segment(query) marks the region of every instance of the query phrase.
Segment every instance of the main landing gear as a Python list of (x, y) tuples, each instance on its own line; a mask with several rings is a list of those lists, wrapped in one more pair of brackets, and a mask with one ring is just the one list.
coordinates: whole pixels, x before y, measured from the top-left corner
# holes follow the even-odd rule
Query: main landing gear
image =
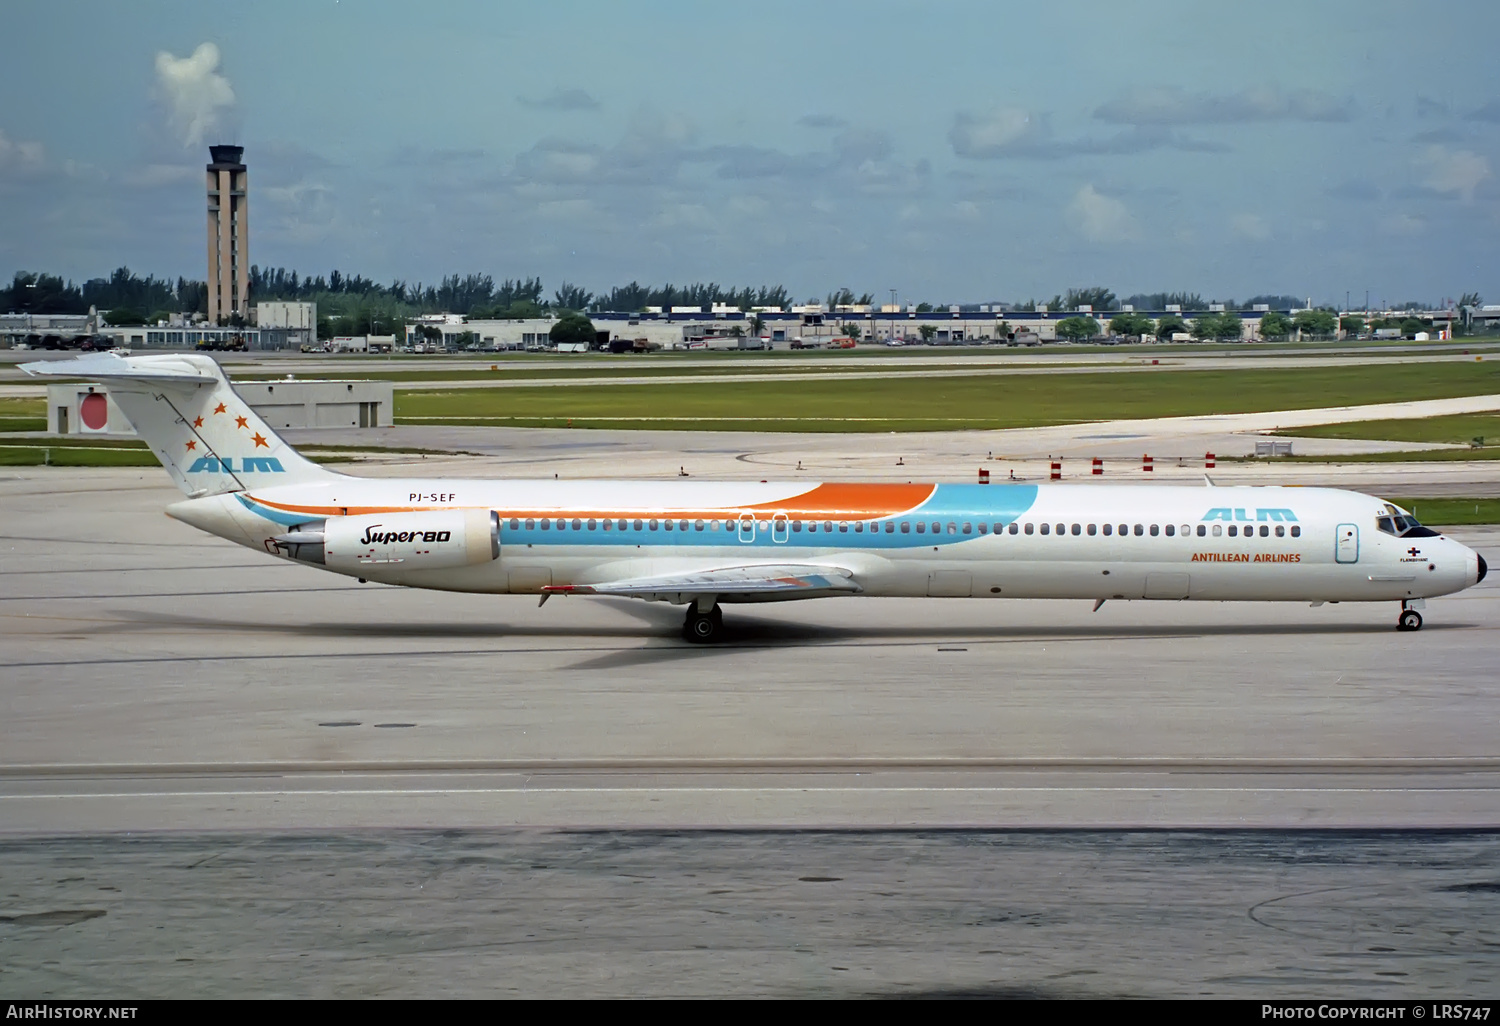
[(1398, 618), (1397, 629), (1401, 631), (1415, 631), (1420, 630), (1423, 624), (1423, 619), (1420, 613), (1403, 602), (1402, 610)]
[(696, 603), (689, 605), (683, 628), (684, 637), (691, 642), (703, 644), (713, 643), (722, 639), (724, 631), (723, 627), (722, 610), (716, 602), (708, 612), (701, 612)]

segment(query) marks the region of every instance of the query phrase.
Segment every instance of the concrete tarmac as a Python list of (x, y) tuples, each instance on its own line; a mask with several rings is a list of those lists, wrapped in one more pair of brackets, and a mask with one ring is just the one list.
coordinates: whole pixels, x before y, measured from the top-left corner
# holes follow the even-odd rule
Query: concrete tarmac
[(1313, 1004), (1337, 999), (1463, 1001), (1492, 999), (1500, 972), (1500, 845), (1493, 834), (934, 832), (583, 832), (314, 830), (301, 832), (0, 839), (0, 998), (488, 997), (1205, 997)]
[[(195, 532), (159, 512), (175, 495), (159, 472), (51, 470), (0, 479), (0, 831), (28, 834), (131, 830), (429, 827), (1500, 827), (1500, 752), (1492, 730), (1500, 705), (1492, 658), (1500, 610), (1495, 582), (1429, 605), (1422, 633), (1394, 632), (1395, 605), (1111, 603), (1095, 614), (1086, 602), (843, 599), (728, 609), (729, 643), (704, 649), (680, 641), (678, 608), (621, 601), (442, 595), (368, 585), (256, 554)], [(1495, 530), (1453, 532), (1482, 551), (1500, 550)]]
[[(269, 558), (197, 533), (160, 513), (178, 495), (160, 471), (37, 468), (0, 471), (0, 999), (179, 997), (909, 996), (1470, 999), (1492, 997), (1500, 972), (1500, 751), (1494, 654), (1500, 595), (1496, 582), (1429, 604), (1423, 632), (1396, 633), (1394, 606), (1122, 603), (846, 599), (728, 609), (729, 643), (707, 650), (681, 641), (679, 609), (622, 601), (441, 595), (368, 585)], [(499, 457), (358, 468), (368, 474), (542, 470), (561, 453), (540, 433)], [(617, 442), (660, 464), (674, 455), (657, 437)], [(1500, 529), (1454, 531), (1487, 554), (1500, 550)], [(608, 444), (567, 465), (605, 466)]]

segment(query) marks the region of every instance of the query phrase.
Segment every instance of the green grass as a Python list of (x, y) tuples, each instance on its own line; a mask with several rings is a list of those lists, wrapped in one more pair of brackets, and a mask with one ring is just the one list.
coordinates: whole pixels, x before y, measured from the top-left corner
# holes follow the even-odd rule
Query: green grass
[(1500, 412), (1443, 416), (1414, 419), (1363, 421), (1284, 430), (1278, 434), (1311, 437), (1349, 439), (1368, 439), (1468, 445), (1477, 437), (1483, 437), (1488, 445), (1500, 446)]
[(1500, 361), (1362, 366), (1048, 375), (978, 375), (966, 377), (885, 377), (850, 381), (820, 380), (617, 385), (609, 388), (553, 386), (444, 391), (396, 391), (396, 422), (514, 426), (565, 426), (704, 430), (823, 431), (905, 431), (1012, 428), (1113, 419), (1251, 412), (1455, 397), (1500, 391)]
[(1408, 510), (1424, 524), (1433, 525), (1452, 526), (1500, 523), (1500, 498), (1444, 497), (1390, 497), (1390, 501)]
[[(77, 438), (72, 436), (64, 438), (0, 442), (0, 466), (125, 467), (154, 467), (160, 464), (142, 441), (127, 439)], [(479, 454), (417, 447), (376, 447), (333, 445), (311, 445), (298, 451), (310, 461), (321, 464), (353, 462), (362, 454), (436, 455), (441, 456)]]
[(0, 466), (36, 466), (47, 465), (63, 467), (154, 467), (159, 465), (155, 455), (143, 447), (128, 446), (114, 447), (57, 445), (45, 443), (36, 445), (0, 445)]
[[(1479, 449), (1463, 448), (1365, 453), (1337, 455), (1314, 455), (1280, 456), (1272, 458), (1272, 462), (1290, 462), (1326, 464), (1435, 462), (1500, 460), (1500, 446)], [(1266, 458), (1248, 457), (1221, 457), (1221, 461), (1246, 463), (1255, 462), (1267, 462)]]
[(2, 398), (0, 402), (0, 432), (31, 431), (39, 431), (46, 430), (46, 404), (44, 399), (14, 398)]

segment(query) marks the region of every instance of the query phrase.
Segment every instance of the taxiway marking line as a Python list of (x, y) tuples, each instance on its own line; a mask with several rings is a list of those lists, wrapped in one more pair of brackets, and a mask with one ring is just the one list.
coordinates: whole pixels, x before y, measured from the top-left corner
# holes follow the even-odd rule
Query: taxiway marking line
[(1174, 793), (1317, 794), (1330, 793), (1411, 794), (1452, 793), (1494, 794), (1498, 788), (1388, 787), (1273, 788), (1255, 787), (1167, 787), (1131, 786), (1122, 787), (978, 786), (939, 787), (882, 786), (862, 787), (659, 787), (643, 788), (619, 786), (590, 788), (548, 787), (405, 789), (176, 791), (158, 791), (0, 795), (0, 802), (22, 800), (162, 798), (197, 797), (277, 797), (436, 796), (502, 794), (579, 794), (634, 793), (642, 794), (763, 793), (897, 794), (906, 793), (1017, 793), (1038, 792), (1065, 793)]

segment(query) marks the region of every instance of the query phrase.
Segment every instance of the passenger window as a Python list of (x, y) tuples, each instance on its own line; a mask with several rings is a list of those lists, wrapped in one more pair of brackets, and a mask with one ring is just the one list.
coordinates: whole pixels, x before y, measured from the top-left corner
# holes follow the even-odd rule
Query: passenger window
[(690, 522), (686, 520), (678, 520), (678, 529), (684, 532), (688, 531), (690, 527)]
[(909, 533), (911, 528), (910, 522), (903, 521), (900, 525), (900, 529), (901, 533)]
[(839, 522), (838, 528), (840, 533), (847, 533), (849, 529), (849, 525), (848, 522)]
[(864, 529), (864, 522), (855, 522), (854, 529), (856, 533), (863, 533)]
[(1191, 525), (1183, 524), (1180, 529), (1180, 532), (1183, 537), (1188, 537), (1191, 533)]
[(1026, 523), (1024, 530), (1025, 535), (1032, 535), (1034, 530), (1034, 525), (1031, 523)]
[(1113, 525), (1109, 524), (1104, 524), (1102, 527), (1102, 533), (1106, 536), (1111, 536), (1113, 532)]
[(1212, 535), (1219, 538), (1222, 534), (1222, 525), (1218, 524), (1214, 524), (1212, 527)]
[(1071, 525), (1071, 531), (1072, 535), (1077, 536), (1081, 535), (1081, 525), (1076, 523)]
[(1269, 527), (1266, 525), (1261, 525), (1259, 528), (1259, 537), (1269, 537)]
[(1155, 537), (1159, 536), (1159, 526), (1155, 524), (1151, 524), (1149, 530), (1150, 536)]
[(617, 520), (616, 525), (617, 529), (623, 531), (628, 528), (628, 521), (622, 518), (622, 519)]
[(1095, 524), (1087, 524), (1087, 534), (1090, 536), (1095, 536), (1097, 528)]
[(595, 530), (597, 526), (597, 522), (594, 518), (587, 521), (587, 526), (589, 530)]
[(941, 532), (941, 522), (932, 522), (931, 527), (932, 533), (936, 534)]
[[(1012, 535), (1018, 534), (1018, 525), (1013, 522), (1008, 525), (1007, 532)], [(998, 527), (997, 530), (998, 533)]]
[(1238, 532), (1238, 527), (1232, 524), (1228, 526), (1228, 537), (1236, 537)]
[(540, 526), (542, 530), (550, 530), (551, 526), (551, 521), (547, 519), (542, 519), (540, 522)]
[(962, 526), (962, 532), (964, 535), (968, 535), (972, 533), (972, 522), (964, 522)]
[(1285, 536), (1285, 530), (1284, 526), (1278, 525), (1275, 528), (1275, 536), (1279, 538)]
[(917, 533), (925, 533), (926, 529), (926, 522), (916, 522), (916, 529)]
[(636, 519), (633, 523), (633, 529), (640, 532), (643, 528), (643, 521), (640, 519)]
[(1206, 525), (1199, 523), (1196, 528), (1196, 533), (1198, 537), (1203, 537), (1207, 534)]
[(1129, 534), (1129, 524), (1120, 524), (1118, 528), (1118, 534), (1121, 536), (1125, 536)]
[(695, 521), (694, 528), (697, 531), (703, 531), (705, 527), (705, 523), (702, 519)]
[(1040, 525), (1040, 533), (1043, 535), (1048, 535), (1050, 532), (1050, 525), (1045, 523)]
[(1066, 533), (1066, 524), (1056, 524), (1056, 532), (1058, 535), (1062, 535)]
[(512, 518), (509, 522), (509, 528), (512, 530), (518, 530), (520, 527), (520, 520), (516, 518)]
[(535, 521), (532, 519), (527, 519), (525, 523), (526, 529), (531, 530), (535, 528)]
[(884, 525), (884, 531), (887, 535), (895, 532), (895, 522), (887, 521)]
[(1137, 536), (1141, 536), (1144, 534), (1144, 530), (1143, 525), (1137, 523), (1134, 527), (1134, 534)]
[(949, 522), (947, 528), (947, 533), (951, 535), (959, 533), (956, 522)]
[(825, 533), (832, 533), (834, 528), (833, 527), (833, 522), (829, 521), (823, 523), (823, 529)]
[(987, 534), (988, 525), (982, 522), (977, 525), (978, 534), (982, 535)]
[(674, 530), (674, 522), (669, 519), (662, 521), (663, 529), (669, 531)]
[(1301, 529), (1299, 525), (1295, 525), (1290, 528), (1290, 532), (1292, 537), (1300, 537), (1301, 533)]
[(800, 533), (803, 529), (803, 522), (799, 520), (792, 522), (792, 531), (795, 533)]
[(659, 524), (657, 520), (653, 519), (648, 522), (649, 530), (654, 531), (658, 530)]
[(1171, 537), (1175, 535), (1175, 525), (1167, 524), (1164, 529), (1166, 536)]
[(572, 522), (572, 530), (582, 530), (582, 523), (581, 519), (574, 518)]

